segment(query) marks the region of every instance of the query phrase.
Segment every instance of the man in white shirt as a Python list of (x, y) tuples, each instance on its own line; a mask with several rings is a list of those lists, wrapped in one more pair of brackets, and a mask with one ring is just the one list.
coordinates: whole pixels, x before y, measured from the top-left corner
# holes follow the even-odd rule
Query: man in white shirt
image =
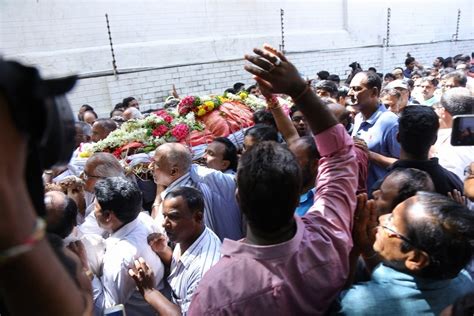
[(93, 212), (95, 205), (94, 186), (100, 179), (104, 179), (108, 177), (126, 177), (122, 166), (115, 156), (109, 153), (96, 153), (87, 160), (83, 171), (80, 176), (85, 183), (84, 188), (84, 195), (86, 206), (85, 213), (80, 221), (78, 219), (79, 229), (83, 234), (94, 234), (104, 236), (104, 231), (99, 227), (98, 227), (94, 212)]
[(160, 315), (186, 314), (195, 291), (202, 277), (220, 258), (220, 251), (221, 243), (218, 237), (208, 228), (204, 224), (204, 200), (201, 192), (193, 188), (184, 186), (172, 189), (166, 196), (163, 202), (163, 211), (164, 219), (163, 226), (169, 239), (177, 244), (174, 250), (167, 246), (166, 238), (162, 235), (154, 234), (149, 237), (152, 248), (170, 269), (170, 274), (167, 279), (172, 291), (172, 303), (158, 291), (149, 286), (153, 276), (144, 260), (140, 259), (136, 263), (136, 268), (129, 271), (147, 302), (151, 304)]
[(453, 117), (457, 115), (472, 114), (473, 112), (474, 97), (467, 88), (458, 87), (447, 90), (441, 98), (440, 105), (435, 109), (439, 117), (440, 125), (437, 140), (431, 151), (432, 156), (439, 158), (439, 164), (450, 171), (456, 174), (462, 181), (464, 178), (464, 168), (474, 159), (474, 146), (452, 146), (450, 141), (451, 137), (453, 122)]
[[(95, 193), (96, 199), (94, 212), (99, 226), (111, 235), (106, 241), (106, 248), (103, 259), (102, 277), (94, 276), (92, 281), (93, 287), (93, 295), (96, 313), (102, 313), (104, 309), (119, 304), (124, 304), (127, 316), (142, 315), (155, 315), (154, 311), (138, 292), (133, 281), (128, 274), (128, 269), (132, 267), (135, 259), (142, 257), (146, 259), (154, 273), (153, 287), (159, 289), (163, 287), (162, 280), (164, 273), (164, 265), (147, 243), (147, 238), (149, 231), (138, 216), (144, 217), (144, 214), (140, 214), (141, 209), (142, 195), (137, 185), (129, 180), (119, 177), (111, 177), (98, 181), (95, 187)], [(153, 220), (148, 215), (150, 223)]]

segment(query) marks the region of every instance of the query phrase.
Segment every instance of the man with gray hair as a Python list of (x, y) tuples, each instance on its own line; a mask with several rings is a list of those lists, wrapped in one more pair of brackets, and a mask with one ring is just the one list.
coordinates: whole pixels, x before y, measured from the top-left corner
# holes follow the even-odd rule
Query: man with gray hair
[(381, 93), (380, 98), (381, 103), (385, 105), (388, 110), (398, 115), (400, 111), (400, 104), (402, 101), (402, 96), (400, 92), (396, 89), (393, 88), (388, 90), (384, 89)]
[(443, 80), (445, 81), (444, 86), (445, 89), (448, 90), (457, 87), (466, 87), (467, 79), (467, 77), (463, 72), (459, 71), (454, 71), (443, 76)]
[(176, 187), (187, 186), (193, 187), (199, 190), (203, 193), (205, 203), (204, 220), (205, 225), (215, 232), (218, 237), (222, 240), (226, 238), (237, 240), (243, 236), (241, 214), (235, 196), (236, 185), (233, 175), (223, 173), (219, 171), (192, 164), (192, 157), (188, 148), (181, 144), (177, 143), (167, 143), (158, 147), (155, 153), (152, 164), (153, 168), (154, 181), (157, 185), (157, 193), (153, 208), (152, 215), (160, 225), (163, 223), (162, 206), (162, 202), (169, 191)]
[(435, 109), (439, 119), (440, 127), (437, 140), (431, 151), (431, 155), (438, 158), (440, 165), (456, 174), (462, 181), (464, 178), (464, 168), (473, 160), (474, 154), (474, 146), (452, 146), (450, 142), (453, 123), (453, 117), (457, 115), (474, 114), (473, 109), (474, 97), (467, 88), (457, 87), (449, 90), (444, 93), (441, 98), (440, 103)]
[(111, 153), (94, 153), (87, 161), (83, 171), (79, 177), (84, 181), (84, 197), (86, 205), (85, 218), (83, 223), (78, 223), (80, 231), (84, 234), (92, 234), (103, 235), (103, 230), (99, 228), (93, 211), (95, 202), (94, 187), (98, 180), (110, 177), (125, 177), (124, 171), (118, 160)]

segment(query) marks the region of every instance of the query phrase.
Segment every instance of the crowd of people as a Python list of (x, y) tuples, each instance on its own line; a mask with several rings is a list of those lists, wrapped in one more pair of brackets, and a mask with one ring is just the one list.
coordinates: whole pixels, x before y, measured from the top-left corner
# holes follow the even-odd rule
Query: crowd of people
[[(453, 146), (450, 141), (455, 115), (474, 114), (474, 72), (470, 57), (466, 55), (435, 59), (432, 66), (425, 67), (408, 55), (404, 66), (384, 75), (373, 68), (364, 71), (357, 61), (350, 65), (352, 71), (344, 84), (337, 75), (322, 70), (313, 81), (303, 79), (295, 66), (278, 50), (266, 45), (245, 56), (246, 69), (257, 82), (249, 88), (239, 82), (225, 92), (237, 93), (244, 89), (266, 101), (267, 108), (254, 113), (254, 126), (246, 129), (241, 144), (225, 137), (218, 137), (208, 144), (203, 159), (194, 161), (189, 147), (180, 143), (166, 143), (158, 147), (151, 156), (150, 166), (156, 188), (152, 205), (144, 208), (142, 189), (113, 154), (95, 152), (76, 175), (64, 167), (46, 171), (43, 176), (45, 186), (46, 226), (36, 219), (23, 182), (11, 184), (11, 177), (21, 175), (27, 143), (15, 129), (5, 113), (0, 113), (0, 123), (7, 129), (0, 140), (11, 155), (0, 155), (2, 207), (0, 265), (3, 311), (13, 314), (101, 315), (110, 308), (122, 303), (127, 315), (370, 315), (459, 315), (473, 314), (474, 272), (474, 146)], [(82, 105), (77, 116), (75, 147), (104, 139), (123, 122), (144, 117), (136, 98), (128, 97), (113, 108), (109, 118), (99, 118), (90, 105)], [(16, 292), (29, 287), (27, 295), (38, 296), (35, 302), (26, 307)], [(287, 113), (276, 96), (287, 98), (294, 104)], [(11, 274), (17, 270), (34, 285), (16, 281)], [(32, 247), (18, 253), (10, 250), (26, 243)], [(31, 234), (27, 221), (36, 223)]]

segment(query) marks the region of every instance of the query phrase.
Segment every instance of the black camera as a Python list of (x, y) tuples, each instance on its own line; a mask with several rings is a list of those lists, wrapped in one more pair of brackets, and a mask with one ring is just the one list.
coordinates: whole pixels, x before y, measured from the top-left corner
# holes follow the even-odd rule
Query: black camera
[(27, 67), (15, 62), (0, 59), (0, 92), (6, 99), (11, 117), (16, 127), (28, 137), (28, 156), (25, 176), (29, 192), (38, 215), (44, 215), (44, 190), (41, 176), (44, 169), (68, 162), (74, 149), (74, 140), (75, 134), (74, 117), (70, 106), (64, 94), (72, 89), (77, 79), (76, 75), (59, 79), (44, 80), (40, 76), (38, 70), (32, 67)]

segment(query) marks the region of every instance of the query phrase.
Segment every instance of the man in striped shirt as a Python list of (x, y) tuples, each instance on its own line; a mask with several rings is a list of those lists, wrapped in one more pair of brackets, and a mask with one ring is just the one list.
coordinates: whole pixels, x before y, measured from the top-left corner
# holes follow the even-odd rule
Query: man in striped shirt
[(165, 143), (158, 147), (153, 158), (153, 173), (155, 182), (157, 185), (157, 193), (153, 207), (152, 216), (160, 226), (163, 222), (162, 206), (162, 201), (167, 194), (173, 189), (177, 187), (187, 186), (196, 188), (203, 194), (205, 206), (204, 219), (205, 225), (209, 228), (222, 240), (226, 238), (237, 240), (243, 237), (241, 212), (235, 197), (235, 192), (236, 186), (234, 176), (229, 174), (225, 174), (219, 171), (194, 164), (192, 164), (192, 156), (188, 147), (178, 143)]
[(168, 278), (172, 293), (172, 303), (152, 286), (153, 274), (143, 259), (136, 260), (135, 269), (129, 271), (146, 301), (161, 315), (175, 315), (186, 314), (194, 292), (203, 276), (219, 259), (221, 242), (214, 232), (204, 225), (204, 200), (201, 192), (191, 187), (182, 186), (172, 189), (165, 197), (163, 203), (163, 226), (169, 239), (177, 245), (173, 250), (167, 246), (166, 236), (159, 234), (153, 234), (149, 236), (149, 242), (152, 248), (166, 265), (171, 268)]

